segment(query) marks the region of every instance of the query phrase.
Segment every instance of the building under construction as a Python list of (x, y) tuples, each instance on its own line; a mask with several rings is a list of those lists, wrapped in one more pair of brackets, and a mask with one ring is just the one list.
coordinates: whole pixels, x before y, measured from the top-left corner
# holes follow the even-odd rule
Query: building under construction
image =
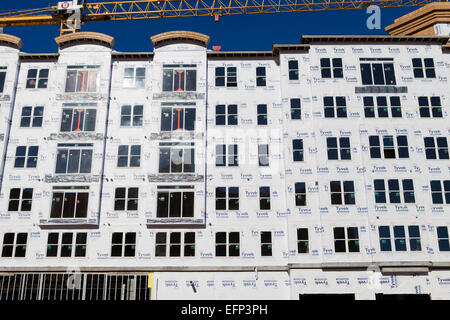
[(151, 36), (153, 52), (117, 52), (112, 36), (91, 32), (65, 33), (55, 39), (59, 49), (57, 53), (28, 54), (21, 51), (23, 43), (18, 37), (0, 33), (0, 144), (1, 156), (0, 231), (0, 300), (203, 299), (301, 299), (328, 295), (357, 300), (415, 296), (425, 299), (450, 299), (450, 177), (449, 144), (450, 4), (434, 3), (396, 20), (386, 36), (302, 36), (298, 44), (274, 44), (271, 51), (225, 51), (209, 50), (209, 35), (186, 31), (173, 31)]

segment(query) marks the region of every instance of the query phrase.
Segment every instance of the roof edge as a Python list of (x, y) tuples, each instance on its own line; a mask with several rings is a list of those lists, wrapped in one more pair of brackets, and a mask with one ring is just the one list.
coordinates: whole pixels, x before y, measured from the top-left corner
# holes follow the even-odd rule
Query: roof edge
[(211, 38), (207, 35), (191, 31), (170, 31), (155, 35), (150, 38), (154, 47), (158, 46), (164, 43), (171, 41), (175, 41), (186, 40), (195, 42), (200, 44), (205, 47), (207, 47)]
[(21, 50), (24, 44), (21, 38), (12, 35), (1, 33), (0, 34), (0, 45), (4, 45), (12, 47), (16, 49)]
[(114, 38), (108, 35), (100, 33), (94, 32), (77, 32), (73, 33), (67, 34), (54, 38), (56, 42), (60, 48), (70, 45), (78, 43), (93, 43), (105, 46), (111, 48), (114, 46), (115, 42)]
[(316, 42), (369, 42), (435, 42), (441, 44), (445, 44), (450, 40), (450, 36), (398, 36), (388, 35), (384, 36), (366, 35), (349, 35), (345, 36), (302, 36), (300, 42), (302, 44), (308, 44)]

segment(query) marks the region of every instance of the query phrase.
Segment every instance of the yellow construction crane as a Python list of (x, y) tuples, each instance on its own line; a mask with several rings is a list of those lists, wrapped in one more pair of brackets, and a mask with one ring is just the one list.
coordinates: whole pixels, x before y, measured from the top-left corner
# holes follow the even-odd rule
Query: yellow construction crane
[(389, 7), (398, 7), (421, 6), (439, 0), (167, 0), (92, 2), (88, 3), (84, 0), (59, 1), (57, 5), (43, 8), (12, 11), (0, 14), (0, 27), (43, 25), (61, 25), (60, 34), (79, 31), (83, 23), (94, 21), (107, 21), (168, 18), (174, 17), (213, 16), (217, 22), (220, 16), (227, 15), (271, 13), (313, 11), (351, 9), (364, 9), (374, 4), (380, 8)]

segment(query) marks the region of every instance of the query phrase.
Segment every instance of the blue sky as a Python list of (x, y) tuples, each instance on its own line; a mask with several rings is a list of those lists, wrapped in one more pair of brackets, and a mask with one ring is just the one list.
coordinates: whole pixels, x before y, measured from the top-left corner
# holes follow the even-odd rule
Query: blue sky
[[(381, 9), (381, 30), (369, 30), (366, 26), (366, 21), (369, 16), (365, 10), (347, 10), (289, 13), (261, 14), (226, 16), (222, 16), (219, 23), (215, 23), (213, 17), (202, 17), (172, 18), (157, 20), (152, 20), (105, 22), (94, 22), (86, 24), (82, 27), (82, 31), (94, 31), (108, 34), (116, 39), (115, 51), (153, 51), (149, 37), (159, 33), (174, 30), (186, 30), (199, 32), (209, 35), (211, 39), (210, 45), (220, 45), (223, 51), (244, 50), (271, 50), (273, 44), (298, 44), (302, 35), (385, 35), (384, 27), (393, 23), (394, 19), (417, 9), (419, 7), (406, 7), (404, 8), (387, 8)], [(30, 27), (19, 27), (5, 28), (3, 32), (21, 37), (24, 42), (23, 52), (57, 52), (57, 47), (53, 39), (58, 35), (59, 30), (58, 26), (32, 26)], [(45, 7), (50, 3), (55, 5), (58, 1), (46, 0), (22, 0), (20, 1), (1, 1), (0, 8), (1, 12), (13, 9), (25, 9)]]

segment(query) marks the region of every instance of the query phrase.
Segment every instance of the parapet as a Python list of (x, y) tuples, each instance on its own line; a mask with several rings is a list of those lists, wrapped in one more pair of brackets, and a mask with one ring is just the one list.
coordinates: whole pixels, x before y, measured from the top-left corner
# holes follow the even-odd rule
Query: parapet
[(171, 31), (169, 32), (161, 33), (151, 37), (151, 40), (154, 47), (162, 44), (166, 42), (181, 41), (185, 40), (194, 42), (203, 46), (207, 47), (209, 43), (210, 37), (206, 35), (200, 33), (189, 31)]
[(111, 48), (113, 47), (115, 43), (114, 38), (108, 35), (100, 33), (94, 32), (74, 32), (76, 33), (65, 34), (54, 39), (60, 48), (75, 44), (93, 44), (102, 45)]

